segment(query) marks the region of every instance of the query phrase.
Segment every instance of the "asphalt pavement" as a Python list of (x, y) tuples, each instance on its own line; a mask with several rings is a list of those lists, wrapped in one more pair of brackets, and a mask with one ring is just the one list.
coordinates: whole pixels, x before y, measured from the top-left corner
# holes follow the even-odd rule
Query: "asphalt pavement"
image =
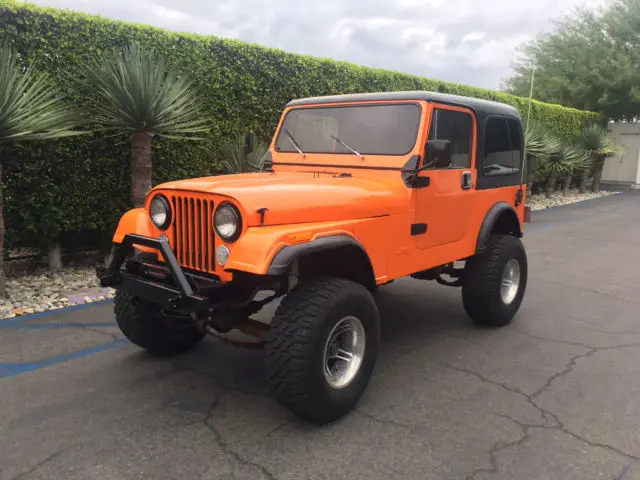
[[(113, 306), (110, 302), (43, 315), (0, 321), (0, 480), (220, 479), (528, 479), (640, 479), (640, 195), (626, 194), (535, 213), (524, 237), (530, 265), (529, 283), (522, 309), (511, 326), (496, 331), (474, 327), (463, 312), (459, 289), (403, 278), (377, 293), (383, 322), (383, 341), (375, 374), (358, 408), (340, 421), (322, 428), (298, 420), (272, 400), (265, 385), (261, 352), (238, 349), (209, 338), (190, 353), (170, 359), (154, 359), (126, 341), (114, 325)], [(273, 306), (260, 314), (271, 315)]]

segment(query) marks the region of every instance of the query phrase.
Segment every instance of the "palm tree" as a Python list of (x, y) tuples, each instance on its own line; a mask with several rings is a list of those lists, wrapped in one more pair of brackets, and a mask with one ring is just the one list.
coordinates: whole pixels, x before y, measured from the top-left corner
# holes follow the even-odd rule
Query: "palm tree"
[(193, 138), (187, 136), (208, 131), (205, 119), (199, 118), (198, 111), (199, 100), (196, 95), (194, 84), (191, 78), (168, 64), (164, 58), (133, 44), (125, 48), (123, 52), (113, 51), (95, 58), (78, 69), (76, 77), (78, 81), (84, 105), (94, 121), (104, 129), (128, 133), (131, 137), (131, 177), (132, 199), (134, 207), (144, 207), (145, 196), (152, 186), (152, 168), (151, 149), (153, 136)]
[[(593, 168), (593, 173), (592, 192), (599, 192), (604, 162), (607, 157), (623, 154), (623, 148), (614, 137), (609, 134), (606, 129), (597, 124), (592, 124), (583, 129), (581, 138), (582, 144), (589, 158)], [(583, 170), (580, 185), (580, 191), (584, 192), (588, 171)]]
[(558, 177), (564, 170), (561, 153), (563, 145), (561, 140), (557, 136), (550, 134), (546, 131), (538, 124), (532, 124), (526, 131), (526, 147), (528, 180), (527, 185), (528, 193), (530, 195), (536, 172), (541, 171), (547, 178), (545, 195), (550, 197)]
[[(238, 134), (225, 141), (221, 148), (222, 162), (224, 169), (230, 173), (242, 173), (258, 171), (262, 171), (264, 166), (265, 154), (267, 153), (269, 145), (261, 141), (257, 141), (255, 135), (251, 134), (246, 135)], [(253, 142), (253, 146), (248, 144)]]
[(562, 155), (566, 164), (566, 170), (564, 174), (562, 189), (562, 194), (566, 196), (569, 192), (572, 181), (575, 174), (584, 170), (588, 157), (583, 149), (578, 145), (571, 143), (566, 143), (562, 149)]
[(531, 123), (526, 130), (526, 159), (527, 181), (527, 196), (531, 196), (533, 183), (535, 178), (536, 169), (545, 161), (556, 147), (553, 142), (557, 141), (555, 138), (546, 136), (543, 129), (538, 123)]
[[(80, 133), (71, 130), (79, 124), (79, 115), (70, 109), (64, 102), (60, 89), (49, 82), (46, 76), (34, 74), (33, 64), (26, 69), (21, 63), (18, 53), (7, 45), (3, 43), (0, 47), (0, 153), (5, 145), (12, 142), (53, 139)], [(4, 217), (4, 186), (2, 172), (3, 160), (0, 155), (0, 298), (7, 298), (4, 271), (4, 238), (5, 234)]]
[(573, 167), (572, 162), (575, 162), (575, 158), (576, 154), (571, 146), (563, 142), (556, 136), (548, 133), (544, 133), (543, 140), (547, 154), (541, 166), (541, 170), (546, 176), (545, 197), (550, 198), (555, 188), (559, 176), (569, 173)]
[(593, 169), (594, 163), (591, 153), (586, 148), (582, 132), (581, 134), (576, 140), (574, 145), (582, 151), (582, 156), (575, 166), (573, 174), (578, 176), (578, 190), (580, 194), (584, 194), (587, 190), (586, 183)]

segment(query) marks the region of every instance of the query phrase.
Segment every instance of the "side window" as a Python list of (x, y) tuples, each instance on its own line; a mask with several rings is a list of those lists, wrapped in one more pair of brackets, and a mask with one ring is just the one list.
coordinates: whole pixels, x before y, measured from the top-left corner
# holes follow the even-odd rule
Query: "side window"
[(508, 125), (510, 132), (511, 143), (511, 147), (513, 155), (513, 167), (519, 170), (522, 166), (521, 163), (522, 159), (523, 147), (522, 131), (520, 123), (512, 119), (508, 119)]
[(482, 165), (483, 173), (490, 176), (499, 175), (509, 175), (519, 172), (519, 157), (522, 144), (520, 130), (517, 123), (514, 120), (502, 118), (490, 118), (486, 124), (484, 151), (484, 155)]
[(452, 160), (450, 168), (469, 168), (471, 165), (471, 159), (473, 128), (473, 118), (467, 113), (437, 108), (434, 109), (429, 136), (429, 140), (449, 140), (451, 143)]

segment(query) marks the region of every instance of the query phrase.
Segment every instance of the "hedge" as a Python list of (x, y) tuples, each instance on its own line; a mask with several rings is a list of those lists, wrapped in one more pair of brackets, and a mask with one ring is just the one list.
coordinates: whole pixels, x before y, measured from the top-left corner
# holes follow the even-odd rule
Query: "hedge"
[[(363, 67), (343, 62), (283, 52), (279, 50), (216, 37), (174, 33), (153, 27), (109, 20), (96, 16), (8, 0), (0, 0), (0, 40), (7, 40), (23, 55), (25, 64), (37, 60), (37, 68), (57, 79), (72, 67), (108, 49), (121, 47), (129, 42), (137, 42), (165, 56), (179, 68), (195, 77), (202, 100), (202, 114), (208, 119), (212, 135), (205, 141), (196, 143), (176, 140), (154, 140), (154, 182), (216, 173), (216, 147), (222, 138), (242, 129), (251, 129), (267, 140), (271, 136), (285, 103), (294, 98), (342, 93), (408, 90), (431, 90), (489, 99), (511, 104), (525, 114), (529, 101), (503, 93), (395, 72)], [(129, 206), (129, 150), (127, 139), (91, 135), (44, 143), (24, 144), (3, 154), (4, 159), (10, 158), (6, 166), (7, 245), (34, 245), (62, 233), (77, 232), (93, 232), (108, 238), (118, 218)], [(596, 114), (533, 101), (531, 116), (551, 131), (565, 137), (577, 134), (584, 124), (599, 120)]]

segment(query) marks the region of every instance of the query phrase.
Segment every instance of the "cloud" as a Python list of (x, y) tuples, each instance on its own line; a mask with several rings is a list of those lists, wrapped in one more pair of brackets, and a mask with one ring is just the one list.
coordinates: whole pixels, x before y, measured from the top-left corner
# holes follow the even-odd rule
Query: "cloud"
[(159, 5), (155, 5), (151, 4), (149, 8), (161, 22), (172, 23), (183, 23), (192, 16), (176, 9), (169, 8)]
[(461, 42), (463, 43), (474, 42), (481, 40), (486, 37), (487, 34), (484, 32), (470, 32), (462, 38)]
[[(486, 2), (470, 0), (362, 0), (313, 2), (309, 0), (217, 0), (213, 2), (206, 0), (112, 0), (105, 2), (98, 0), (34, 0), (40, 4), (95, 13), (111, 18), (149, 24), (174, 30), (234, 38), (294, 52), (332, 58), (369, 66), (405, 72), (447, 81), (465, 83), (488, 88), (497, 88), (507, 74), (517, 46), (550, 26), (550, 20), (580, 4), (582, 0), (493, 0)], [(587, 0), (587, 6), (598, 6), (606, 0)]]

